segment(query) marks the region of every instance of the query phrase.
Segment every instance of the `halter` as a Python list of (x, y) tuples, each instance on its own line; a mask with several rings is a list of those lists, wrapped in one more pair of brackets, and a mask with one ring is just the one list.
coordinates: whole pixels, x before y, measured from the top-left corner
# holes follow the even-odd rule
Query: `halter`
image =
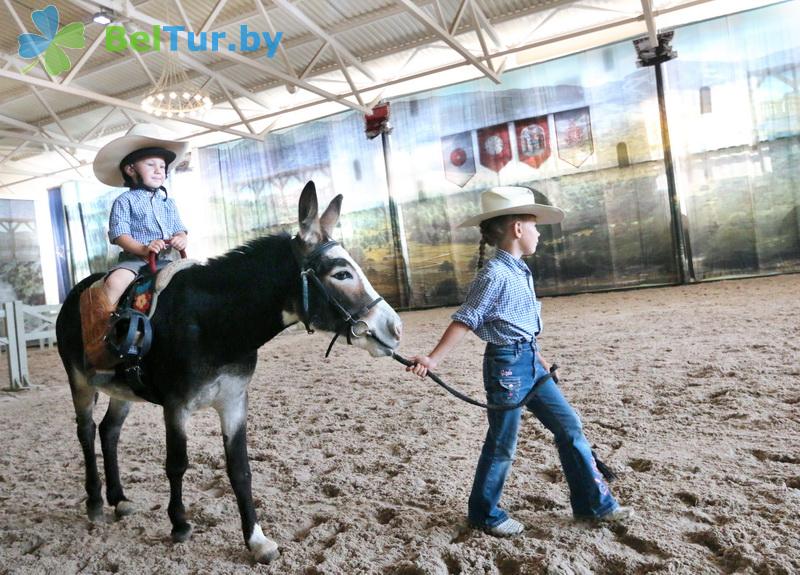
[[(328, 304), (332, 306), (340, 316), (341, 322), (341, 327), (347, 328), (345, 334), (348, 344), (352, 345), (352, 338), (357, 338), (367, 335), (371, 336), (384, 346), (385, 344), (372, 333), (367, 323), (361, 318), (369, 312), (374, 306), (383, 301), (383, 297), (378, 297), (354, 313), (350, 313), (325, 286), (317, 275), (314, 266), (323, 254), (333, 247), (341, 244), (333, 240), (329, 240), (319, 245), (301, 260), (294, 244), (296, 258), (300, 264), (302, 285), (302, 320), (308, 333), (314, 333), (314, 329), (310, 327), (309, 290), (309, 280), (321, 292)], [(325, 355), (327, 359), (335, 342), (341, 334), (338, 327)]]

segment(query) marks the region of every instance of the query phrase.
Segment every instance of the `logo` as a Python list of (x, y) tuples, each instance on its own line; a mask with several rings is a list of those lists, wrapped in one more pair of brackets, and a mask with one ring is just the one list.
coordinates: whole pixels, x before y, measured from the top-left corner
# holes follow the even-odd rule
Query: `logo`
[(183, 38), (178, 34), (186, 33), (184, 45), (191, 52), (215, 52), (226, 49), (230, 51), (253, 52), (264, 49), (267, 58), (273, 58), (282, 38), (282, 32), (277, 32), (274, 36), (266, 32), (251, 31), (246, 24), (241, 24), (239, 31), (239, 42), (225, 42), (226, 32), (187, 31), (184, 26), (173, 25), (169, 26), (153, 25), (150, 33), (143, 31), (137, 31), (129, 34), (123, 26), (107, 26), (105, 34), (105, 49), (112, 52), (124, 51), (129, 47), (139, 53), (161, 50), (161, 33), (165, 34), (167, 39), (166, 48), (173, 52), (178, 51)]
[(52, 76), (57, 76), (71, 68), (73, 64), (62, 48), (80, 49), (85, 47), (85, 28), (82, 22), (72, 22), (59, 31), (59, 11), (54, 5), (50, 5), (42, 10), (34, 11), (31, 16), (32, 21), (41, 34), (24, 33), (18, 36), (19, 47), (18, 54), (22, 59), (36, 59), (23, 70), (23, 74), (27, 73), (37, 64), (39, 55), (44, 54), (43, 59), (44, 69)]

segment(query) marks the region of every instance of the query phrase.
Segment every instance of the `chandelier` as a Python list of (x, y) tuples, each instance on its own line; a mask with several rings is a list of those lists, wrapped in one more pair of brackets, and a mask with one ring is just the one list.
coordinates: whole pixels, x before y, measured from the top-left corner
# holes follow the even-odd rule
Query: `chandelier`
[(211, 98), (200, 89), (195, 87), (185, 72), (176, 62), (171, 52), (167, 51), (166, 61), (159, 80), (143, 99), (141, 105), (144, 111), (158, 117), (174, 118), (199, 117), (213, 106)]

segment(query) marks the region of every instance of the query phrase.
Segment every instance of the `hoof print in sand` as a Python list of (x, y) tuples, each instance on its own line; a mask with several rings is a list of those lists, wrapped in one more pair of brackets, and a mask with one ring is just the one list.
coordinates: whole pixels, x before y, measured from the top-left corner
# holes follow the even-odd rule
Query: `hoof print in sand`
[(392, 521), (397, 515), (397, 511), (391, 508), (382, 508), (377, 512), (376, 517), (379, 524), (385, 525)]
[(685, 491), (682, 491), (675, 493), (675, 496), (686, 505), (694, 507), (698, 505), (700, 500), (698, 496), (692, 493)]
[(641, 472), (647, 472), (652, 470), (653, 464), (651, 460), (645, 459), (636, 458), (629, 461), (628, 464), (634, 471)]

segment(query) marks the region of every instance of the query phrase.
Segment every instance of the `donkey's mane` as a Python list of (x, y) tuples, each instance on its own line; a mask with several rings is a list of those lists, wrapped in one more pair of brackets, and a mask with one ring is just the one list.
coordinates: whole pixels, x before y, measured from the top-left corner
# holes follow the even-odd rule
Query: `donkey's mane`
[(204, 265), (189, 268), (193, 276), (193, 281), (200, 287), (212, 288), (217, 287), (226, 288), (232, 284), (240, 284), (248, 278), (257, 278), (261, 282), (276, 283), (281, 279), (295, 275), (297, 266), (292, 255), (290, 244), (292, 239), (286, 232), (274, 235), (259, 237), (233, 249), (222, 255), (208, 260)]

